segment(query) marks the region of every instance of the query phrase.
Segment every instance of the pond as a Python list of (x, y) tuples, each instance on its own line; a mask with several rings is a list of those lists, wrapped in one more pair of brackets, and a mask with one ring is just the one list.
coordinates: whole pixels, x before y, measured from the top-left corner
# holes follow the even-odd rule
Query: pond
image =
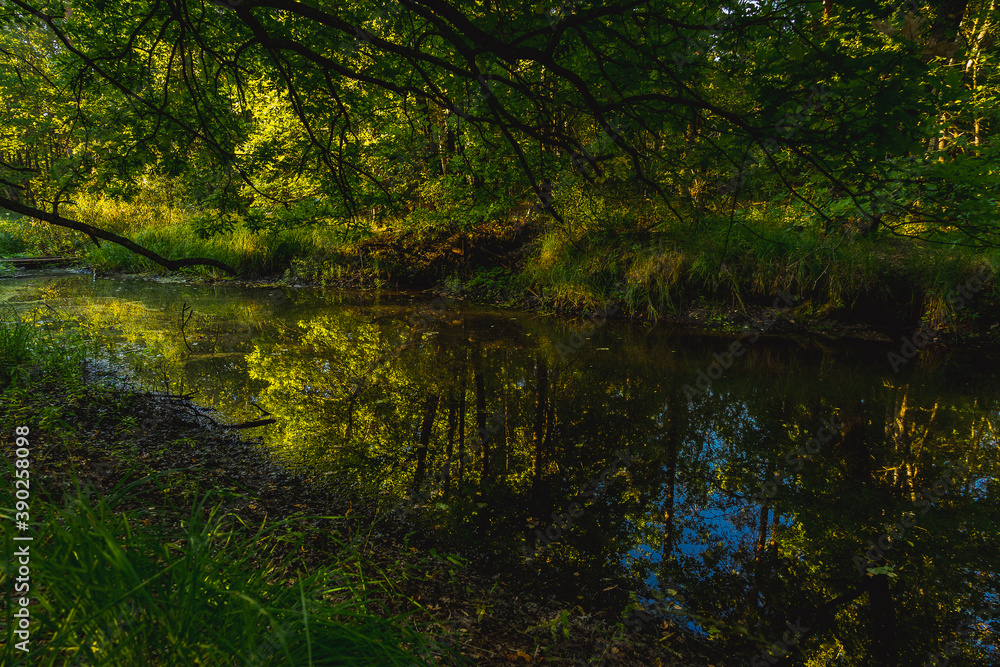
[[(382, 518), (407, 521), (426, 539), (472, 558), (481, 567), (536, 578), (539, 589), (586, 609), (623, 616), (632, 630), (651, 631), (667, 620), (722, 646), (741, 664), (770, 664), (766, 647), (792, 664), (923, 664), (932, 655), (961, 664), (997, 664), (998, 517), (998, 359), (981, 353), (928, 349), (895, 370), (886, 358), (897, 346), (740, 332), (711, 334), (618, 321), (600, 314), (574, 321), (404, 293), (373, 294), (276, 287), (249, 288), (43, 274), (0, 281), (0, 299), (25, 313), (44, 303), (49, 320), (75, 318), (115, 349), (114, 361), (150, 390), (195, 394), (194, 400), (232, 422), (274, 418), (275, 423), (251, 430), (275, 458), (309, 476), (378, 500)], [(629, 601), (640, 603), (644, 611), (625, 611)]]

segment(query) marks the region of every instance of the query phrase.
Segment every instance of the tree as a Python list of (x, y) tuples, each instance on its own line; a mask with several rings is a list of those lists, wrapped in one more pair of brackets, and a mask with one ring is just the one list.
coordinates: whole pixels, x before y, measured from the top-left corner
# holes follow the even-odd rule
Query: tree
[[(641, 200), (651, 193), (679, 220), (693, 220), (709, 198), (731, 199), (772, 179), (828, 226), (846, 211), (898, 234), (956, 242), (941, 230), (955, 228), (980, 244), (993, 244), (993, 218), (984, 224), (963, 220), (959, 195), (924, 206), (921, 187), (955, 176), (928, 163), (913, 167), (913, 153), (938, 131), (936, 118), (964, 93), (939, 57), (892, 28), (903, 12), (859, 3), (769, 2), (737, 5), (644, 1), (564, 4), (538, 8), (527, 3), (493, 5), (435, 0), (371, 6), (355, 2), (331, 6), (284, 0), (232, 0), (217, 5), (197, 0), (153, 0), (125, 5), (88, 1), (64, 4), (8, 0), (2, 21), (7, 28), (39, 32), (51, 39), (60, 77), (45, 85), (72, 90), (81, 133), (114, 126), (123, 136), (106, 165), (107, 179), (129, 180), (125, 164), (136, 163), (188, 178), (218, 174), (202, 201), (206, 233), (242, 222), (255, 229), (323, 217), (352, 226), (365, 211), (385, 216), (409, 209), (416, 197), (437, 206), (458, 201), (476, 217), (494, 215), (482, 192), (504, 192), (510, 204), (529, 194), (561, 225), (560, 195), (584, 182), (599, 182)], [(950, 41), (965, 12), (942, 4), (924, 42)], [(64, 193), (39, 209), (52, 224), (63, 224), (57, 204), (94, 172), (72, 172)], [(977, 163), (960, 169), (970, 187), (984, 178)], [(936, 225), (913, 227), (915, 216), (936, 220)], [(984, 214), (981, 204), (965, 212)]]

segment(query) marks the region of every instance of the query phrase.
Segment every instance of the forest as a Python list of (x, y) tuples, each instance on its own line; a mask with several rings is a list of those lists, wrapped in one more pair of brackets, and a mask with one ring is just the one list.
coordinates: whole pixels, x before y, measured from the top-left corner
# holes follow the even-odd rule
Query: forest
[[(0, 653), (4, 664), (386, 665), (551, 663), (605, 665), (996, 665), (998, 598), (1000, 288), (1000, 15), (995, 0), (884, 1), (486, 0), (0, 0), (0, 447), (5, 459), (0, 507), (7, 559), (1, 572)], [(31, 524), (30, 596), (14, 568)]]
[(997, 19), (993, 2), (889, 3), (796, 2), (551, 4), (346, 3), (230, 2), (70, 3), (4, 2), (2, 56), (4, 68), (0, 183), (8, 219), (0, 238), (7, 253), (74, 254), (99, 271), (197, 270), (204, 276), (268, 275), (340, 285), (438, 285), (570, 310), (619, 302), (632, 314), (656, 319), (704, 300), (742, 307), (784, 288), (809, 300), (822, 313), (906, 323), (948, 311), (947, 289), (994, 258), (997, 215)]

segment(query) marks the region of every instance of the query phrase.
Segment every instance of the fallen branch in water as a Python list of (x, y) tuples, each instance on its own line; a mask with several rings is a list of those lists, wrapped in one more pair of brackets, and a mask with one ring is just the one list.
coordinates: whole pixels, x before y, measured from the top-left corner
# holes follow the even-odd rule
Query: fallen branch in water
[(168, 400), (190, 401), (198, 392), (192, 392), (185, 394), (172, 394), (156, 392), (146, 392), (147, 395), (153, 398), (158, 398)]

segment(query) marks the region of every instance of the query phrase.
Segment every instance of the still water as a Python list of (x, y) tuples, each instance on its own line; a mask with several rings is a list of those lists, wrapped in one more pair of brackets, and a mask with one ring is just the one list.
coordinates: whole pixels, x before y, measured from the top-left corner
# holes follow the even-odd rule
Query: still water
[[(951, 664), (999, 664), (996, 605), (1000, 567), (998, 484), (998, 361), (985, 354), (926, 350), (896, 373), (886, 359), (890, 345), (733, 333), (708, 335), (596, 317), (589, 322), (492, 309), (418, 295), (196, 285), (102, 279), (66, 274), (0, 280), (0, 300), (26, 313), (44, 303), (48, 319), (75, 318), (113, 349), (118, 366), (151, 390), (195, 394), (195, 400), (233, 423), (270, 417), (277, 423), (253, 430), (277, 460), (378, 501), (382, 516), (402, 519), (443, 547), (461, 552), (485, 568), (538, 577), (539, 587), (588, 609), (615, 610), (634, 628), (654, 629), (666, 618), (750, 664), (771, 664), (763, 647), (789, 652), (781, 664), (924, 664), (934, 654)], [(623, 611), (629, 600), (642, 604), (645, 613)]]

